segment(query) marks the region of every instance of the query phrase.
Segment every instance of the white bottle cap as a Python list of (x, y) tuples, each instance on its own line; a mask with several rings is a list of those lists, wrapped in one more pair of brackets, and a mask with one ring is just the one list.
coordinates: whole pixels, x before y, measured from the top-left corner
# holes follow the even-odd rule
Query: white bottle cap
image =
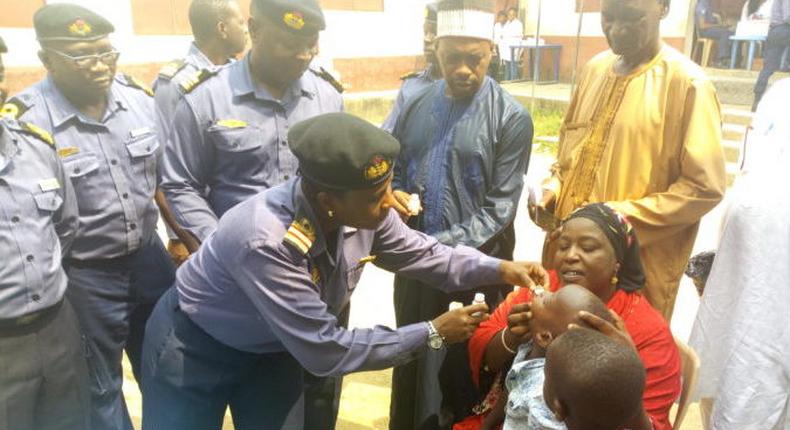
[(485, 297), (484, 293), (476, 293), (474, 297), (474, 299), (473, 303), (477, 304), (478, 303), (485, 303)]

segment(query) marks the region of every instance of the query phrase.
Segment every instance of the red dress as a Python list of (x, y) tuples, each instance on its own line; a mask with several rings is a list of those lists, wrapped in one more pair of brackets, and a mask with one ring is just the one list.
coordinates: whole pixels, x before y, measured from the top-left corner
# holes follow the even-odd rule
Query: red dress
[[(655, 430), (671, 430), (669, 415), (673, 402), (679, 397), (681, 389), (681, 367), (679, 354), (671, 332), (663, 317), (650, 305), (645, 297), (638, 293), (618, 290), (607, 304), (608, 308), (614, 311), (624, 320), (626, 328), (636, 346), (639, 355), (646, 369), (646, 384), (643, 400), (644, 407), (653, 422)], [(532, 295), (530, 289), (522, 288), (519, 292), (510, 294), (493, 312), (490, 319), (479, 326), (469, 341), (469, 361), (475, 383), (479, 382), (479, 374), (487, 345), (498, 332), (507, 326), (507, 317), (513, 305), (531, 301)], [(555, 291), (562, 286), (555, 272), (551, 271), (551, 291)], [(477, 428), (472, 426), (464, 426), (458, 428), (469, 429)]]

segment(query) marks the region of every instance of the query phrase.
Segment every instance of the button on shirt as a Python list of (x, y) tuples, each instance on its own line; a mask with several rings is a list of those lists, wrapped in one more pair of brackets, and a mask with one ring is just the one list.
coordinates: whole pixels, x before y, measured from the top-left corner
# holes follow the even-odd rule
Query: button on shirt
[(416, 350), (427, 342), (428, 330), (426, 322), (393, 329), (384, 327), (348, 330), (337, 326), (336, 316), (349, 301), (366, 263), (375, 255), (375, 265), (408, 277), (423, 279), (447, 291), (456, 291), (501, 282), (498, 273), (500, 261), (463, 246), (452, 248), (441, 245), (433, 238), (409, 229), (392, 210), (376, 230), (358, 230), (346, 227), (339, 229), (336, 249), (330, 254), (319, 228), (314, 226), (315, 238), (306, 251), (300, 250), (286, 240), (294, 220), (305, 220), (313, 226), (318, 225), (301, 189), (301, 180), (297, 178), (260, 194), (236, 206), (221, 219), (217, 229), (178, 272), (176, 284), (181, 309), (198, 325), (220, 342), (237, 349), (254, 353), (269, 353), (287, 350), (310, 372), (319, 376), (343, 374), (355, 371), (387, 368), (413, 358)]
[(342, 97), (329, 83), (308, 71), (290, 86), (281, 100), (276, 100), (264, 89), (256, 86), (250, 73), (249, 55), (242, 60), (222, 68), (218, 73), (183, 96), (179, 102), (173, 122), (173, 128), (166, 150), (161, 187), (180, 225), (202, 241), (216, 228), (217, 219), (233, 206), (266, 189), (284, 182), (296, 175), (299, 164), (288, 147), (287, 138), (289, 126), (319, 114), (342, 111)]
[(183, 60), (184, 64), (172, 77), (167, 77), (160, 74), (153, 86), (155, 93), (155, 101), (157, 116), (157, 124), (161, 142), (166, 142), (172, 128), (172, 123), (174, 114), (178, 101), (181, 96), (181, 92), (179, 88), (180, 83), (192, 76), (198, 71), (202, 69), (215, 70), (223, 66), (214, 64), (193, 42)]
[(0, 123), (0, 321), (18, 317), (50, 307), (60, 301), (66, 289), (67, 279), (61, 267), (61, 253), (71, 244), (78, 227), (76, 199), (72, 188), (57, 158), (56, 151), (48, 144), (25, 133), (17, 121), (4, 119)]
[(101, 121), (96, 121), (84, 115), (65, 98), (49, 77), (15, 97), (29, 109), (20, 117), (47, 130), (53, 135), (59, 155), (77, 196), (81, 229), (73, 244), (69, 257), (82, 260), (112, 258), (126, 255), (136, 250), (155, 233), (158, 212), (153, 199), (157, 184), (157, 164), (161, 149), (156, 132), (153, 99), (140, 89), (131, 87), (124, 77), (117, 76), (108, 95), (109, 101), (106, 112)]

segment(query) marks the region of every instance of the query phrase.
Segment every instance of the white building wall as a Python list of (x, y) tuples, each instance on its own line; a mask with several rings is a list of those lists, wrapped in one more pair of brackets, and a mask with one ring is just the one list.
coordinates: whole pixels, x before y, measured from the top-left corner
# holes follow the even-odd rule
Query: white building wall
[[(578, 25), (579, 14), (575, 12), (576, 0), (541, 0), (541, 34), (555, 36), (576, 36)], [(661, 33), (663, 37), (685, 37), (688, 22), (689, 10), (691, 6), (691, 0), (672, 0), (669, 14), (661, 23)], [(603, 37), (600, 23), (601, 14), (597, 12), (584, 13), (581, 36), (586, 37)], [(539, 0), (522, 0), (522, 4), (526, 4), (525, 9), (527, 18), (525, 24), (527, 34), (534, 34), (537, 27)]]
[[(327, 30), (321, 34), (321, 56), (325, 62), (335, 58), (358, 58), (420, 55), (422, 51), (422, 27), (426, 0), (385, 0), (384, 12), (359, 12), (327, 10), (325, 14), (327, 21)], [(137, 64), (166, 62), (184, 55), (191, 40), (191, 36), (154, 36), (134, 34), (130, 0), (49, 0), (48, 3), (69, 2), (80, 4), (99, 13), (114, 24), (116, 31), (110, 38), (122, 54), (121, 64)], [(0, 28), (0, 32), (11, 50), (4, 58), (7, 67), (23, 67), (40, 65), (37, 55), (38, 47), (33, 29)]]

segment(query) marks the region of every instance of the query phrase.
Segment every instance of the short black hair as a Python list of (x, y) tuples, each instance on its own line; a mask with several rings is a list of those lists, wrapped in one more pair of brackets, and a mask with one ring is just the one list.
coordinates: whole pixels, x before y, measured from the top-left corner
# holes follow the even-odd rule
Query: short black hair
[(567, 331), (549, 345), (546, 356), (546, 378), (553, 378), (551, 385), (555, 387), (557, 399), (563, 404), (568, 420), (582, 425), (587, 430), (609, 430), (619, 428), (641, 411), (645, 382), (645, 369), (639, 357), (633, 348), (612, 339), (594, 330), (579, 328)]
[(193, 35), (197, 39), (206, 39), (212, 37), (216, 28), (216, 24), (226, 18), (228, 5), (237, 0), (193, 0), (189, 7), (188, 16)]

